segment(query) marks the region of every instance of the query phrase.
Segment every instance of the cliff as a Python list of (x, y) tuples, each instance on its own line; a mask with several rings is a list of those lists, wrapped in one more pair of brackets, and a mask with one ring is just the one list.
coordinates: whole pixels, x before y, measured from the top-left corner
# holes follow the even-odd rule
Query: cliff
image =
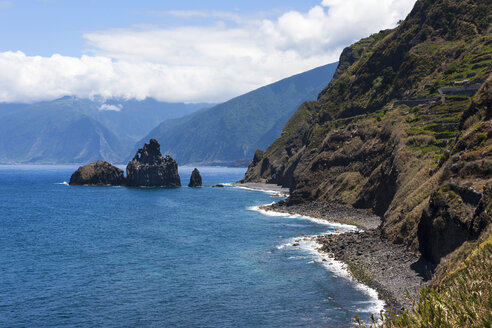
[(391, 242), (408, 246), (436, 264), (467, 241), (473, 241), (485, 231), (491, 220), (492, 146), (491, 98), (492, 62), (491, 3), (475, 0), (452, 1), (440, 0), (419, 0), (410, 14), (397, 28), (380, 32), (360, 41), (343, 51), (334, 78), (315, 101), (303, 103), (286, 125), (281, 135), (265, 152), (257, 151), (242, 181), (274, 183), (291, 189), (288, 203), (295, 204), (315, 201), (340, 203), (357, 208), (370, 209), (383, 218), (380, 234)]

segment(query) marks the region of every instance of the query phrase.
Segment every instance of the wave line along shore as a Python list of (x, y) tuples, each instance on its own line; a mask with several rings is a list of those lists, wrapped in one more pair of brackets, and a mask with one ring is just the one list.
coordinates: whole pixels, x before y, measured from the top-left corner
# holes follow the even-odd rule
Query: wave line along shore
[[(290, 205), (283, 201), (267, 205), (263, 205), (258, 208), (266, 212), (270, 211), (292, 215), (305, 216), (329, 222), (335, 222), (357, 226), (361, 230), (344, 232), (339, 234), (326, 234), (317, 236), (316, 241), (320, 246), (319, 251), (338, 261), (345, 263), (349, 272), (360, 282), (367, 286), (376, 290), (380, 298), (384, 300), (388, 309), (398, 311), (411, 308), (412, 303), (406, 294), (407, 290), (413, 299), (417, 297), (420, 287), (428, 281), (428, 273), (431, 269), (431, 264), (424, 261), (415, 253), (406, 247), (390, 243), (382, 238), (378, 228), (381, 223), (381, 219), (368, 211), (350, 208), (343, 205), (313, 202)], [(285, 188), (271, 184), (253, 183), (235, 183), (234, 186), (263, 191), (281, 191), (285, 192)]]

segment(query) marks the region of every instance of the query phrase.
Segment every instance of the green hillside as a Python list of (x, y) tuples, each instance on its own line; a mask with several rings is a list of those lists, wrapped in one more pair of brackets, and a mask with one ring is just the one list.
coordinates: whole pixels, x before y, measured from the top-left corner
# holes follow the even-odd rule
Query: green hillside
[(189, 116), (174, 120), (164, 121), (136, 145), (141, 145), (144, 141), (154, 137), (160, 142), (162, 152), (173, 156), (180, 164), (197, 163), (231, 164), (251, 157), (257, 148), (265, 149), (279, 135), (283, 126), (301, 103), (307, 100), (314, 100), (322, 89), (330, 80), (338, 64), (334, 63), (299, 74), (253, 91), (211, 108), (199, 111)]

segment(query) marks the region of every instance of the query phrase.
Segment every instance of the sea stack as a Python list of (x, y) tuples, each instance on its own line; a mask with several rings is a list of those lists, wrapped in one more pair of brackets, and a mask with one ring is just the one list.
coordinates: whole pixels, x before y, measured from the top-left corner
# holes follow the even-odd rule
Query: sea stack
[(190, 181), (188, 187), (202, 187), (202, 179), (199, 170), (196, 168), (195, 168), (192, 173), (190, 179)]
[(150, 139), (149, 144), (146, 143), (143, 148), (138, 149), (133, 159), (128, 164), (126, 169), (127, 177), (127, 186), (162, 187), (181, 187), (180, 177), (178, 173), (178, 165), (176, 161), (168, 155), (164, 158), (160, 151), (160, 144), (154, 139)]
[(125, 184), (125, 178), (122, 170), (114, 166), (107, 162), (103, 161), (97, 161), (97, 162), (88, 164), (84, 166), (79, 167), (77, 171), (72, 174), (69, 184), (72, 185), (121, 185)]

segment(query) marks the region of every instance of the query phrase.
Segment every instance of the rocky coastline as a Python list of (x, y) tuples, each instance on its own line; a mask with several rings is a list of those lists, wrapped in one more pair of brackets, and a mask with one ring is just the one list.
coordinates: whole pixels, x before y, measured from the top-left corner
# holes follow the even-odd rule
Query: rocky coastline
[(237, 182), (232, 185), (241, 188), (243, 188), (268, 192), (273, 192), (275, 195), (280, 196), (288, 196), (289, 194), (289, 189), (275, 184), (260, 183), (250, 182)]
[[(429, 274), (433, 268), (432, 264), (424, 260), (416, 253), (406, 246), (394, 244), (382, 237), (378, 228), (381, 223), (381, 219), (369, 211), (352, 208), (336, 204), (313, 202), (300, 203), (291, 205), (284, 201), (280, 201), (271, 205), (260, 206), (262, 210), (301, 215), (322, 219), (328, 221), (358, 226), (359, 230), (345, 233), (320, 235), (315, 239), (320, 245), (317, 251), (325, 254), (345, 264), (347, 269), (353, 277), (365, 285), (376, 290), (380, 299), (385, 301), (387, 310), (398, 312), (412, 308), (412, 301), (417, 299), (420, 288), (429, 282)], [(275, 185), (263, 184), (263, 190), (272, 190)], [(256, 189), (261, 189), (258, 183)]]
[(380, 299), (384, 300), (388, 309), (397, 312), (412, 308), (412, 300), (417, 300), (420, 288), (429, 282), (429, 274), (432, 269), (432, 265), (423, 259), (417, 254), (404, 246), (394, 244), (382, 238), (377, 230), (349, 232), (335, 235), (322, 235), (317, 237), (317, 242), (322, 245), (319, 250), (346, 264), (349, 271), (357, 280), (377, 291)]
[(270, 205), (262, 206), (262, 210), (270, 210), (284, 213), (304, 215), (329, 221), (352, 225), (364, 230), (375, 229), (380, 225), (381, 221), (380, 217), (371, 213), (370, 211), (351, 208), (333, 203), (309, 202), (294, 204), (289, 204), (285, 201), (280, 201)]

